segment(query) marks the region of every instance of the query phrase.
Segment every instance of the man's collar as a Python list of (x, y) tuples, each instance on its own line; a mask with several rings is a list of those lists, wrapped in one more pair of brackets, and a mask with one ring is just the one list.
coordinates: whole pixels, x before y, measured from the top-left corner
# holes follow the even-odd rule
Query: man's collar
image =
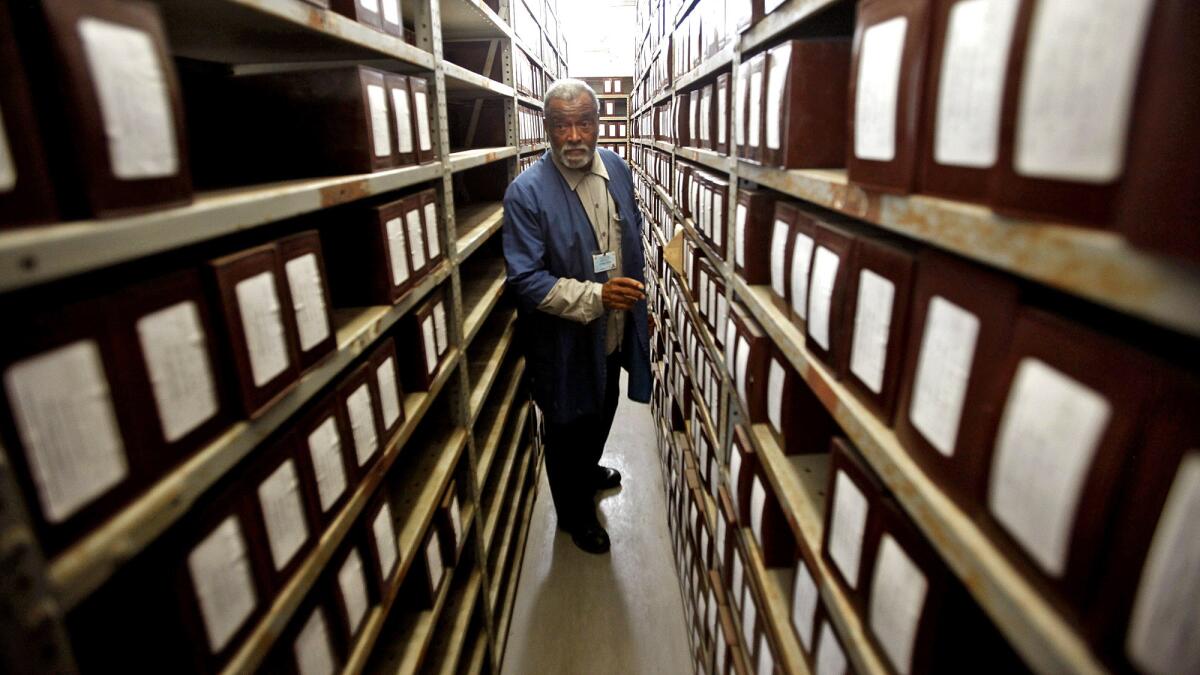
[(583, 169), (573, 169), (562, 164), (557, 154), (551, 149), (549, 153), (553, 162), (568, 184), (572, 191), (576, 190), (580, 182), (590, 174), (595, 174), (607, 181), (609, 180), (609, 175), (603, 161), (600, 157), (598, 150), (594, 152), (591, 165)]

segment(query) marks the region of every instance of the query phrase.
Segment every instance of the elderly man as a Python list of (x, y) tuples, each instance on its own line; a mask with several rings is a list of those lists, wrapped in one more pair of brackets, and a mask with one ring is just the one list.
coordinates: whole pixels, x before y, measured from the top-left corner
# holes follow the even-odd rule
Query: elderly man
[(583, 81), (566, 79), (553, 83), (544, 96), (545, 122), (551, 149), (509, 186), (504, 201), (503, 243), (509, 285), (517, 295), (519, 306), (519, 336), (527, 361), (533, 396), (545, 415), (546, 468), (559, 524), (584, 551), (600, 554), (609, 551), (609, 537), (596, 517), (594, 494), (620, 484), (619, 472), (599, 464), (617, 406), (621, 367), (629, 373), (628, 394), (633, 401), (648, 402), (651, 390), (640, 215), (635, 202), (631, 173), (624, 161), (607, 149), (596, 150), (600, 106), (594, 91)]

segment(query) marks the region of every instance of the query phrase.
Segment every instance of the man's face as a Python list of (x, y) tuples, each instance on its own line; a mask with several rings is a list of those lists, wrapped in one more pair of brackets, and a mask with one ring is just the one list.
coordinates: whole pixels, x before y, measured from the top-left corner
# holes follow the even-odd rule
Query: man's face
[(546, 114), (546, 122), (552, 151), (562, 164), (572, 169), (581, 169), (590, 165), (593, 157), (598, 136), (598, 113), (595, 101), (585, 92), (573, 99), (554, 99), (550, 101)]

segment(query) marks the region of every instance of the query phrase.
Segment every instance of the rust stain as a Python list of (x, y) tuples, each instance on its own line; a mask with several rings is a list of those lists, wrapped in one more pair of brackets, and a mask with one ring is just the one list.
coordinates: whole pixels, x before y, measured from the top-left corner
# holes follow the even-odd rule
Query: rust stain
[(830, 411), (836, 411), (839, 404), (839, 400), (836, 394), (831, 388), (822, 375), (816, 369), (810, 369), (810, 378), (809, 379), (810, 387), (825, 407)]
[(316, 29), (324, 29), (325, 25), (325, 20), (324, 13), (316, 9), (309, 9), (306, 22), (309, 27)]
[(321, 189), (320, 194), (322, 208), (329, 207), (364, 198), (370, 195), (366, 180), (358, 180), (350, 183), (332, 186)]

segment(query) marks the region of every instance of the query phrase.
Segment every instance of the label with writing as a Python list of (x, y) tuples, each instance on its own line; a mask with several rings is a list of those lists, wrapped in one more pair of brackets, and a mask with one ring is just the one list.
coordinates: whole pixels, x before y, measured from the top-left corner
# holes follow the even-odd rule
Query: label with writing
[(727, 87), (718, 86), (716, 95), (718, 112), (718, 119), (717, 140), (718, 144), (724, 145), (727, 141), (728, 114)]
[(797, 561), (792, 594), (791, 621), (803, 648), (806, 653), (811, 653), (813, 645), (813, 635), (815, 616), (819, 598), (817, 586), (809, 568), (802, 558)]
[(275, 277), (271, 272), (265, 271), (236, 283), (235, 293), (250, 363), (253, 383), (257, 387), (262, 387), (284, 372), (289, 364), (289, 356), (286, 346), (281, 310), (281, 305), (275, 284)]
[(771, 286), (774, 293), (781, 299), (786, 298), (786, 288), (787, 280), (785, 275), (788, 238), (790, 234), (790, 226), (782, 220), (774, 220), (771, 242)]
[(287, 459), (258, 488), (258, 498), (264, 520), (267, 537), (275, 569), (282, 570), (300, 549), (308, 538), (308, 529), (305, 522), (298, 475), (294, 461)]
[(413, 93), (418, 134), (419, 149), (423, 152), (432, 150), (432, 144), (429, 120), (427, 94), (421, 91), (417, 91)]
[(934, 158), (940, 164), (988, 169), (997, 162), (1001, 111), (1008, 58), (1018, 6), (1018, 0), (962, 0), (952, 7), (949, 15), (939, 81), (934, 148)]
[(393, 109), (397, 130), (397, 146), (400, 153), (406, 154), (413, 152), (413, 135), (410, 104), (407, 91), (396, 88), (391, 89)]
[(875, 394), (881, 393), (888, 350), (889, 333), (891, 324), (895, 287), (892, 281), (868, 269), (862, 269), (860, 273), (852, 341), (850, 367), (852, 373)]
[(461, 542), (463, 533), (462, 531), (463, 527), (459, 502), (457, 496), (451, 500), (450, 511), (451, 523), (455, 542)]
[(433, 313), (435, 329), (435, 344), (438, 356), (444, 355), (448, 348), (448, 332), (446, 320), (446, 310), (443, 302), (438, 302), (433, 309)]
[(372, 411), (372, 397), (368, 385), (364, 382), (347, 398), (346, 406), (354, 443), (356, 459), (359, 467), (364, 466), (371, 457), (376, 453), (378, 446), (377, 432)]
[(709, 122), (711, 119), (711, 90), (707, 88), (701, 91), (699, 120), (700, 120), (699, 136), (702, 141), (706, 141), (710, 140), (710, 126)]
[(1079, 500), (1094, 459), (1111, 418), (1112, 406), (1101, 394), (1035, 358), (1025, 357), (1018, 366), (999, 425), (989, 484), (989, 507), (996, 517), (1044, 570), (1052, 576), (1061, 577), (1064, 572)]
[(740, 550), (735, 546), (733, 550), (735, 554), (732, 578), (731, 597), (741, 602), (744, 602), (743, 594), (744, 584), (744, 564)]
[(862, 546), (869, 506), (867, 499), (845, 472), (838, 471), (835, 481), (835, 491), (829, 539), (829, 553), (850, 588), (857, 588)]
[(898, 673), (906, 675), (911, 671), (915, 642), (928, 588), (927, 578), (891, 536), (885, 533), (882, 538), (875, 567), (869, 604), (869, 618), (870, 628), (881, 644), (882, 650)]
[(438, 224), (437, 207), (435, 202), (431, 202), (423, 206), (426, 240), (428, 247), (430, 260), (436, 259), (441, 255), (440, 242), (440, 238), (438, 232)]
[(376, 376), (378, 388), (380, 392), (381, 410), (385, 427), (389, 428), (399, 419), (401, 411), (394, 359), (390, 356), (376, 368)]
[(841, 645), (828, 622), (822, 621), (818, 635), (818, 640), (815, 675), (845, 675), (848, 671), (847, 660)]
[(715, 542), (715, 546), (717, 553), (717, 557), (723, 569), (725, 562), (725, 544), (727, 536), (727, 525), (724, 517), (720, 516), (717, 520), (717, 533)]
[(792, 250), (792, 262), (790, 279), (791, 301), (792, 310), (803, 320), (807, 320), (809, 274), (812, 258), (814, 243), (813, 239), (806, 234), (797, 231)]
[(297, 323), (301, 351), (308, 351), (331, 335), (325, 301), (323, 285), (315, 254), (309, 253), (288, 261), (285, 265), (285, 270)]
[(385, 225), (388, 253), (393, 287), (400, 287), (409, 277), (409, 266), (408, 257), (409, 253), (405, 239), (404, 228), (399, 217), (387, 221)]
[(781, 140), (782, 112), (785, 107), (783, 98), (786, 88), (786, 83), (790, 67), (790, 61), (792, 54), (792, 48), (790, 44), (786, 44), (771, 50), (768, 61), (769, 67), (767, 90), (766, 115), (766, 125), (765, 134), (767, 147), (772, 150), (779, 150), (781, 146)]
[(713, 194), (712, 221), (711, 225), (713, 241), (719, 246), (724, 244), (724, 238), (723, 225), (725, 217), (725, 210), (723, 202), (724, 197), (723, 193), (718, 192)]
[(236, 517), (231, 515), (226, 518), (198, 545), (188, 555), (188, 567), (206, 633), (210, 653), (217, 653), (225, 647), (249, 617), (257, 605), (257, 597), (242, 529)]
[(438, 364), (438, 352), (437, 352), (433, 317), (426, 317), (422, 323), (422, 332), (425, 363), (427, 374), (432, 375), (436, 369)]
[(742, 203), (738, 203), (736, 209), (735, 232), (735, 261), (737, 266), (741, 268), (745, 268), (745, 232), (748, 214), (748, 209), (746, 205)]
[(167, 79), (154, 41), (150, 34), (133, 27), (86, 15), (78, 21), (77, 28), (100, 110), (113, 175), (123, 181), (175, 176), (179, 168), (175, 123)]
[(439, 542), (436, 536), (432, 536), (426, 543), (426, 556), (432, 589), (436, 590), (440, 585), (445, 570)]
[(118, 427), (110, 387), (105, 374), (98, 345), (92, 340), (81, 340), (13, 364), (5, 373), (5, 386), (17, 430), (21, 439), (43, 513), (49, 522), (58, 524), (126, 478), (129, 471), (123, 443)]
[(369, 12), (377, 14), (379, 13), (379, 0), (359, 0), (360, 6)]
[(341, 439), (335, 418), (331, 413), (308, 437), (308, 446), (316, 478), (319, 500), (322, 512), (327, 512), (346, 490), (347, 483), (341, 448)]
[(358, 548), (354, 548), (350, 552), (338, 572), (337, 577), (338, 584), (346, 611), (351, 635), (355, 635), (360, 627), (369, 607), (369, 602), (362, 560)]
[(400, 25), (400, 13), (399, 0), (382, 0), (382, 13), (384, 22), (393, 25)]
[(738, 76), (735, 80), (735, 109), (736, 113), (735, 134), (736, 144), (740, 147), (746, 144), (746, 116), (745, 103), (749, 80), (749, 63), (743, 63), (739, 70)]
[(767, 391), (768, 411), (769, 422), (776, 433), (782, 433), (782, 402), (783, 390), (786, 378), (786, 372), (780, 362), (772, 357), (769, 367)]
[(169, 443), (177, 441), (215, 415), (219, 411), (215, 381), (197, 306), (194, 301), (184, 301), (145, 315), (136, 322), (136, 328), (164, 438)]
[(750, 346), (747, 340), (744, 336), (739, 336), (738, 340), (736, 369), (737, 377), (737, 388), (738, 394), (743, 404), (748, 407), (749, 403), (746, 384), (748, 377), (747, 369), (750, 352)]
[(755, 675), (772, 675), (775, 671), (775, 661), (772, 653), (765, 632), (759, 635), (758, 646), (758, 655), (756, 671)]
[(389, 121), (389, 113), (385, 91), (381, 85), (372, 84), (367, 86), (369, 112), (373, 146), (373, 151), (376, 157), (384, 157), (389, 156), (391, 149), (391, 143)]
[(372, 522), (372, 533), (379, 556), (379, 570), (382, 578), (388, 581), (394, 569), (398, 558), (398, 542), (395, 535), (393, 521), (389, 503), (385, 500)]
[(861, 159), (877, 161), (892, 161), (896, 154), (896, 134), (901, 75), (908, 20), (904, 17), (896, 17), (867, 28), (863, 35), (856, 87), (854, 143), (856, 156)]
[(405, 220), (408, 237), (409, 247), (412, 257), (412, 268), (414, 272), (420, 272), (426, 265), (426, 252), (420, 212), (417, 208), (405, 213)]
[(934, 296), (930, 302), (920, 348), (909, 414), (914, 427), (942, 454), (948, 457), (953, 455), (980, 328), (978, 317), (940, 296)]
[(333, 675), (338, 671), (325, 614), (321, 607), (315, 608), (299, 633), (293, 645), (293, 650), (299, 675)]
[(1014, 168), (1022, 176), (1100, 184), (1114, 182), (1122, 173), (1144, 40), (1154, 0), (1094, 0), (1085, 4), (1066, 0), (1043, 0), (1036, 4), (1031, 21), (1017, 117), (1014, 145)]
[(742, 621), (743, 637), (748, 650), (752, 650), (754, 643), (754, 630), (757, 619), (757, 615), (758, 609), (753, 595), (750, 588), (747, 586), (743, 594)]
[(1195, 524), (1200, 518), (1200, 451), (1193, 449), (1183, 458), (1169, 491), (1166, 503), (1160, 516), (1140, 579), (1133, 607), (1125, 649), (1132, 663), (1144, 672), (1156, 673), (1179, 672), (1200, 672), (1200, 619), (1195, 610), (1200, 598), (1200, 576), (1197, 572), (1200, 555), (1200, 538), (1195, 535)]
[(832, 251), (822, 246), (817, 248), (814, 258), (809, 300), (809, 307), (807, 323), (808, 334), (825, 350), (830, 349), (830, 317), (832, 309), (832, 295), (836, 283), (840, 257)]
[(748, 129), (749, 147), (756, 148), (760, 146), (761, 111), (762, 99), (763, 75), (762, 71), (754, 71), (751, 75), (749, 93), (750, 99)]
[(762, 523), (766, 501), (766, 492), (759, 476), (754, 475), (751, 491), (751, 521), (752, 531), (756, 540), (759, 544), (760, 548), (765, 548), (765, 543), (763, 538)]

